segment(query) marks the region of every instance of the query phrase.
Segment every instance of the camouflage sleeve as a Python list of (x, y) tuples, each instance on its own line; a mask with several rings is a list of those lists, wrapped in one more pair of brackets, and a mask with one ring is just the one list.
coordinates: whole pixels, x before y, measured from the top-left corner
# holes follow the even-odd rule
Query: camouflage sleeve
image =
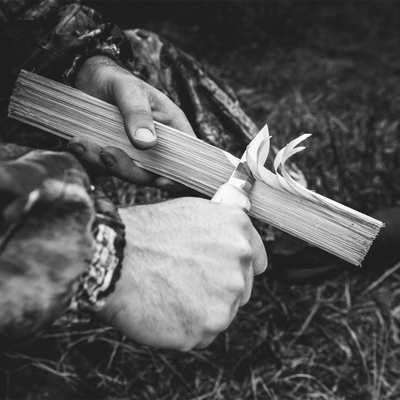
[[(0, 349), (5, 349), (30, 339), (58, 318), (71, 304), (77, 293), (96, 294), (94, 306), (113, 289), (113, 284), (119, 276), (125, 243), (124, 228), (114, 205), (100, 190), (91, 186), (88, 176), (76, 158), (68, 153), (37, 150), (11, 144), (0, 144)], [(111, 254), (114, 260), (113, 269), (108, 275), (110, 283), (106, 288), (103, 283), (109, 269), (108, 262)], [(85, 282), (90, 284), (90, 291), (82, 290), (82, 277), (86, 277)], [(88, 273), (96, 272), (94, 285)]]
[(99, 13), (77, 1), (45, 0), (41, 2), (21, 0), (0, 0), (0, 43), (1, 61), (0, 86), (1, 100), (0, 107), (4, 110), (16, 76), (21, 69), (30, 70), (58, 81), (63, 81), (65, 74), (69, 84), (73, 83), (75, 72), (84, 59), (96, 54), (104, 54), (113, 59), (122, 65), (128, 64), (132, 58), (132, 51), (123, 32), (112, 23), (104, 22)]
[(0, 41), (0, 48), (4, 73), (0, 74), (0, 93), (5, 91), (1, 89), (7, 86), (6, 94), (0, 107), (4, 109), (16, 75), (22, 68), (30, 70), (53, 79), (73, 85), (76, 74), (85, 59), (95, 54), (104, 54), (116, 61), (134, 74), (166, 94), (185, 112), (197, 135), (204, 140), (234, 153), (240, 154), (247, 143), (258, 131), (256, 126), (243, 110), (232, 90), (189, 55), (156, 34), (142, 29), (123, 31), (111, 22), (105, 22), (99, 13), (77, 1), (45, 0), (41, 2), (35, 2), (24, 0), (0, 0), (0, 24), (8, 28), (2, 30)]

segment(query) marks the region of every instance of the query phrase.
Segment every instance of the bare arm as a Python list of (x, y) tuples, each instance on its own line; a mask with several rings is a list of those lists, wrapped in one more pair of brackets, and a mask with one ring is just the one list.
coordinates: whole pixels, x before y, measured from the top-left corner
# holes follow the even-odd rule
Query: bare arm
[(263, 243), (245, 213), (238, 208), (214, 203), (201, 199), (185, 198), (148, 206), (138, 206), (118, 211), (125, 225), (127, 242), (121, 276), (117, 282), (115, 291), (108, 296), (105, 308), (98, 314), (105, 322), (116, 327), (129, 337), (147, 345), (185, 350), (207, 346), (218, 334), (229, 326), (240, 307), (247, 303), (250, 297), (254, 275), (262, 273), (268, 264)]

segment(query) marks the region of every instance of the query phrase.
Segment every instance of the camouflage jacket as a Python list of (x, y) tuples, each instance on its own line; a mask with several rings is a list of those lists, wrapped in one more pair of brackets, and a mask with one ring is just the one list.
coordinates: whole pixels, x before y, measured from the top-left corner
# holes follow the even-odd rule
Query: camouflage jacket
[(245, 114), (232, 90), (225, 84), (209, 73), (206, 69), (190, 56), (154, 33), (144, 30), (135, 29), (123, 31), (110, 22), (104, 22), (101, 16), (94, 10), (75, 1), (45, 0), (41, 2), (35, 2), (24, 0), (0, 0), (0, 44), (2, 51), (0, 82), (0, 112), (4, 115), (15, 77), (22, 68), (73, 85), (75, 73), (79, 66), (86, 58), (96, 54), (104, 54), (112, 58), (134, 74), (166, 94), (186, 113), (197, 135), (203, 139), (230, 152), (241, 151), (248, 140), (258, 132), (257, 128), (250, 118)]
[[(73, 1), (63, 2), (55, 0), (47, 0), (40, 2), (35, 2), (23, 0), (1, 0), (0, 5), (1, 46), (2, 54), (0, 81), (1, 99), (1, 111), (4, 113), (13, 83), (18, 73), (22, 69), (29, 70), (56, 80), (61, 81), (66, 70), (70, 68), (76, 55), (87, 56), (100, 52), (121, 60), (132, 60), (132, 52), (127, 44), (125, 36), (122, 31), (111, 23), (103, 23), (100, 15), (94, 10)], [(112, 47), (116, 51), (111, 51)]]
[[(129, 71), (163, 92), (183, 109), (198, 136), (205, 141), (237, 155), (242, 153), (247, 142), (257, 133), (257, 129), (241, 108), (231, 89), (210, 74), (206, 69), (190, 56), (152, 32), (136, 29), (123, 31), (111, 22), (105, 22), (99, 13), (77, 1), (45, 0), (41, 2), (24, 0), (0, 0), (0, 115), (0, 284), (3, 298), (12, 302), (10, 322), (0, 333), (0, 341), (5, 345), (10, 338), (19, 339), (35, 332), (54, 319), (67, 304), (72, 295), (75, 281), (90, 260), (94, 250), (92, 233), (96, 225), (95, 213), (108, 216), (108, 221), (119, 233), (119, 252), (123, 247), (123, 231), (115, 208), (99, 190), (91, 191), (88, 177), (75, 158), (67, 153), (51, 153), (42, 150), (65, 150), (65, 142), (49, 134), (5, 118), (10, 94), (15, 80), (20, 70), (25, 69), (71, 85), (80, 66), (89, 57), (99, 54), (107, 55)], [(26, 286), (23, 295), (29, 299), (27, 307), (21, 305), (18, 279), (29, 275), (37, 284)], [(79, 186), (80, 196), (75, 203), (68, 196), (68, 189)], [(55, 237), (67, 244), (61, 248)], [(59, 194), (59, 185), (66, 190)], [(72, 263), (75, 267), (66, 269)], [(54, 263), (59, 267), (55, 272)]]
[(79, 66), (76, 61), (97, 53), (106, 54), (121, 63), (125, 53), (132, 58), (131, 49), (122, 43), (125, 35), (111, 24), (102, 24), (100, 16), (93, 10), (72, 2), (60, 4), (56, 1), (32, 2), (17, 1), (0, 1), (0, 41), (2, 52), (0, 82), (0, 111), (2, 115), (0, 153), (0, 278), (2, 321), (0, 325), (0, 347), (5, 348), (31, 337), (56, 318), (68, 305), (78, 286), (77, 282), (91, 261), (96, 249), (95, 236), (99, 223), (110, 227), (118, 234), (113, 244), (121, 262), (124, 245), (124, 228), (119, 218), (116, 208), (100, 188), (93, 188), (87, 174), (76, 158), (64, 151), (58, 152), (44, 150), (63, 150), (64, 144), (58, 139), (36, 129), (13, 121), (5, 120), (8, 100), (15, 79), (21, 68), (31, 70), (61, 82), (67, 69), (72, 79), (72, 65), (76, 71)]

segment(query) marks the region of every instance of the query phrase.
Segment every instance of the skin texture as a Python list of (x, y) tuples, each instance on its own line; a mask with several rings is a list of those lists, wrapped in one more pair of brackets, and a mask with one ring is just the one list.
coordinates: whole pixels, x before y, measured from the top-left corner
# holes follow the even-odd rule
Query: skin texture
[[(115, 291), (108, 296), (106, 305), (99, 315), (104, 322), (115, 327), (127, 336), (144, 344), (187, 351), (193, 348), (205, 347), (222, 331), (229, 326), (236, 314), (239, 306), (246, 304), (250, 297), (254, 274), (259, 274), (265, 270), (267, 263), (266, 253), (261, 239), (245, 213), (237, 207), (216, 204), (202, 199), (186, 198), (158, 204), (121, 209), (120, 214), (126, 228), (127, 244), (120, 278), (117, 282)], [(83, 91), (117, 106), (123, 118), (127, 135), (133, 145), (141, 150), (151, 148), (156, 142), (153, 119), (190, 134), (194, 133), (183, 112), (162, 93), (140, 80), (105, 57), (99, 56), (86, 60), (78, 75), (76, 86)], [(113, 147), (102, 148), (86, 140), (75, 138), (70, 141), (70, 148), (89, 169), (100, 175), (113, 175), (129, 182), (141, 185), (154, 185), (171, 191), (183, 187), (168, 179), (156, 176), (140, 168), (123, 152)]]
[(99, 315), (107, 323), (114, 326), (131, 338), (148, 345), (186, 351), (207, 346), (219, 333), (227, 328), (235, 316), (239, 307), (247, 303), (251, 294), (253, 276), (263, 272), (267, 265), (267, 258), (263, 243), (248, 217), (241, 209), (196, 198), (184, 198), (148, 206), (139, 206), (118, 210), (126, 227), (127, 244), (120, 278), (117, 282), (115, 291), (108, 296), (106, 305)]
[[(133, 146), (139, 149), (148, 149), (154, 146), (157, 140), (154, 125), (154, 120), (189, 134), (195, 135), (191, 126), (182, 110), (178, 107), (165, 95), (119, 66), (109, 58), (102, 56), (96, 56), (85, 61), (78, 74), (76, 82), (76, 87), (86, 93), (115, 105), (119, 108), (124, 122), (126, 133)], [(74, 138), (69, 143), (69, 148), (82, 162), (90, 171), (100, 175), (112, 175), (129, 182), (141, 185), (156, 186), (162, 189), (175, 190), (183, 189), (183, 186), (166, 178), (157, 176), (135, 165), (125, 152), (112, 146), (101, 149), (99, 146), (87, 140)]]

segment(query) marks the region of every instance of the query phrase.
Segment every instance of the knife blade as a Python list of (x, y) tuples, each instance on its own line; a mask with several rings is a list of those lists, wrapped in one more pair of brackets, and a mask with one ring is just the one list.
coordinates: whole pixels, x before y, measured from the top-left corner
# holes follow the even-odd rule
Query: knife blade
[(238, 164), (231, 175), (228, 181), (219, 187), (219, 188), (210, 201), (233, 205), (240, 207), (247, 212), (250, 210), (251, 204), (249, 197), (250, 192), (254, 184), (255, 180), (246, 162), (246, 151), (242, 156)]

